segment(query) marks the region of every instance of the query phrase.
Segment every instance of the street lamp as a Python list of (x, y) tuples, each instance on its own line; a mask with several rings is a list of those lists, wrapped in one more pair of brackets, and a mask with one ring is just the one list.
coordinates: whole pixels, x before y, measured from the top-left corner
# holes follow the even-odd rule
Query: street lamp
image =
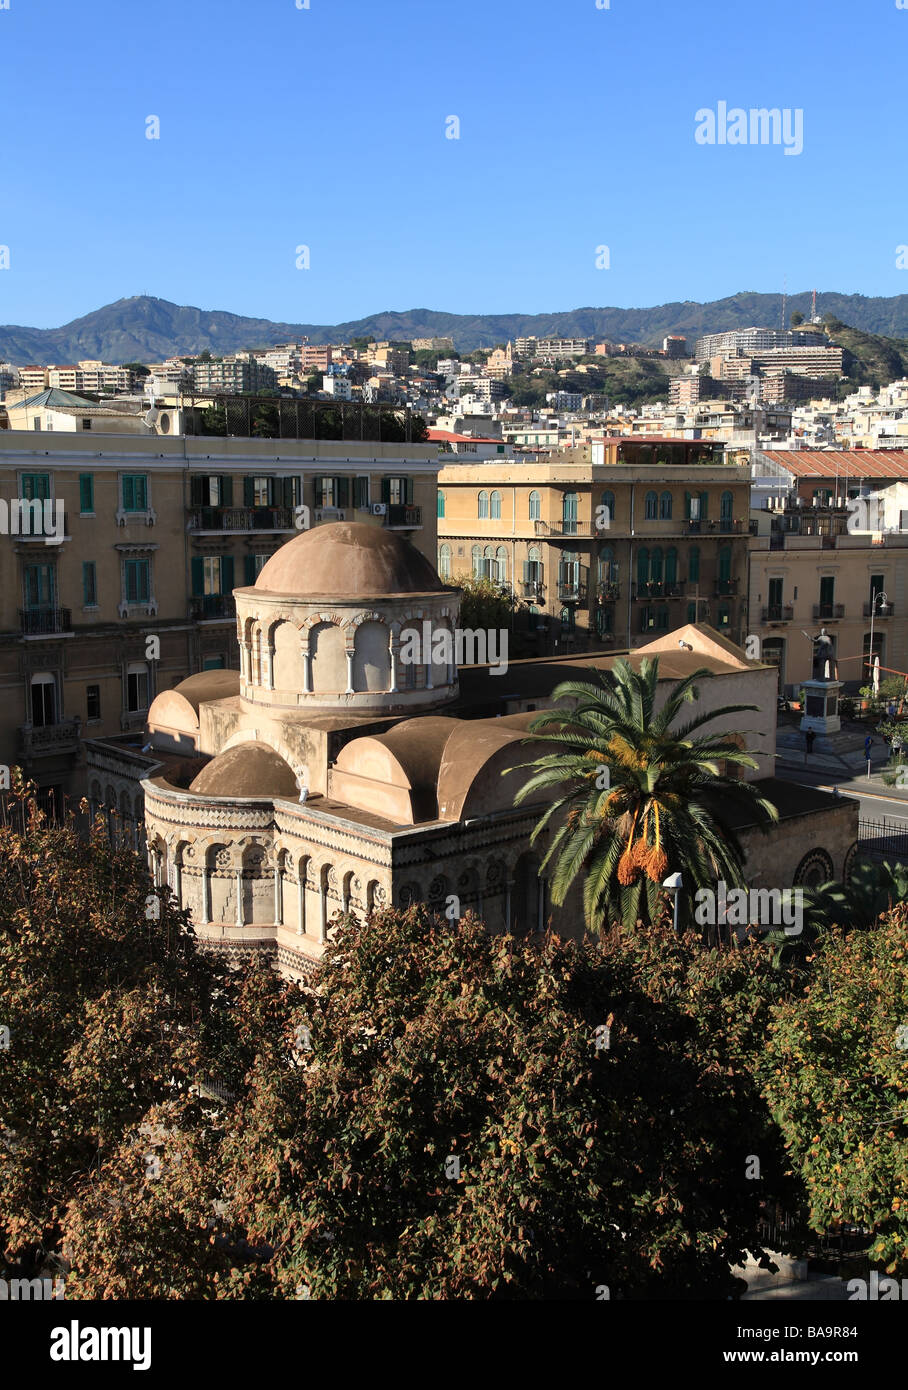
[(675, 872), (667, 877), (663, 882), (662, 887), (672, 894), (673, 902), (673, 922), (675, 935), (678, 935), (679, 893), (683, 882), (683, 878), (680, 872)]
[(870, 647), (868, 659), (868, 668), (872, 677), (874, 657), (873, 634), (875, 616), (878, 610), (882, 613), (888, 606), (888, 598), (884, 590), (878, 590), (872, 590), (870, 632)]

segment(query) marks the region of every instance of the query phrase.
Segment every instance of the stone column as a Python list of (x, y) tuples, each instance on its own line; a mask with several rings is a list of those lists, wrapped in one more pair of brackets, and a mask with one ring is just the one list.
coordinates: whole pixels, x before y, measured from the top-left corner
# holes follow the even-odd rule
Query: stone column
[(347, 669), (347, 687), (346, 694), (351, 694), (355, 693), (354, 688), (354, 652), (350, 649), (346, 650)]
[(303, 674), (304, 678), (303, 687), (303, 693), (306, 694), (312, 693), (312, 654), (307, 644), (302, 650), (303, 662)]
[(208, 925), (211, 920), (211, 890), (210, 869), (206, 861), (202, 866), (202, 923)]
[(266, 660), (265, 685), (268, 690), (274, 690), (273, 675), (274, 647), (270, 643), (267, 649)]
[(236, 871), (237, 904), (236, 909), (236, 926), (241, 928), (244, 924), (243, 915), (243, 871), (241, 866)]
[(323, 943), (327, 941), (328, 917), (328, 887), (327, 883), (322, 883), (320, 893), (320, 941)]
[(399, 651), (398, 644), (392, 640), (390, 651), (390, 688), (389, 693), (398, 693), (398, 669)]
[(297, 883), (298, 891), (298, 921), (297, 934), (301, 936), (305, 935), (306, 921), (306, 898), (305, 879), (301, 873)]
[(279, 926), (283, 925), (282, 876), (282, 871), (280, 863), (276, 862), (274, 866), (274, 912), (275, 924)]
[(173, 891), (179, 908), (183, 907), (182, 898), (182, 866), (181, 859), (175, 855), (173, 866)]

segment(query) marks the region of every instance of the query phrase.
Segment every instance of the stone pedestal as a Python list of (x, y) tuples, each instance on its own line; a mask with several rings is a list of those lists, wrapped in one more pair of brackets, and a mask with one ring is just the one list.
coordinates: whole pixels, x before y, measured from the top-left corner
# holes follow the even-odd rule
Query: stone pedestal
[(844, 682), (837, 680), (828, 680), (806, 679), (802, 683), (805, 694), (804, 710), (800, 725), (801, 732), (811, 730), (820, 735), (838, 733), (841, 727), (841, 721), (839, 713), (839, 696)]

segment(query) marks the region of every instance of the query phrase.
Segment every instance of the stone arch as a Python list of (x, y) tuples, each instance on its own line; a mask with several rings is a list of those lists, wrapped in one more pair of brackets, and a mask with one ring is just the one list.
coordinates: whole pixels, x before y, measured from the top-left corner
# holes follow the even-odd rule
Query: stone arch
[(311, 654), (312, 692), (338, 695), (347, 691), (346, 636), (342, 625), (329, 617), (322, 615), (309, 629), (309, 649)]
[(391, 632), (379, 614), (361, 614), (351, 624), (354, 647), (353, 672), (353, 687), (355, 691), (369, 691), (384, 692), (390, 690), (391, 678)]
[(244, 925), (260, 926), (272, 924), (274, 919), (273, 886), (272, 870), (268, 860), (268, 849), (266, 845), (255, 842), (248, 842), (237, 847), (241, 856), (242, 876), (242, 917)]
[(300, 626), (288, 620), (278, 619), (269, 626), (268, 637), (274, 651), (273, 662), (273, 678), (272, 685), (275, 690), (301, 692), (304, 688), (303, 652)]
[(802, 858), (794, 872), (792, 883), (794, 887), (813, 888), (834, 878), (834, 866), (832, 858), (826, 850), (820, 847), (814, 847)]

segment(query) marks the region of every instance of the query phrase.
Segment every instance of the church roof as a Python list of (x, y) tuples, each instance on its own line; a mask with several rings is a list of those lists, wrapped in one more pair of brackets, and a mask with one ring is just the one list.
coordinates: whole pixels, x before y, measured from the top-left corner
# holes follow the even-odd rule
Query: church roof
[(285, 543), (262, 568), (254, 586), (256, 590), (285, 595), (334, 598), (381, 598), (401, 594), (440, 592), (446, 589), (428, 559), (402, 535), (365, 523), (332, 522), (316, 526)]

